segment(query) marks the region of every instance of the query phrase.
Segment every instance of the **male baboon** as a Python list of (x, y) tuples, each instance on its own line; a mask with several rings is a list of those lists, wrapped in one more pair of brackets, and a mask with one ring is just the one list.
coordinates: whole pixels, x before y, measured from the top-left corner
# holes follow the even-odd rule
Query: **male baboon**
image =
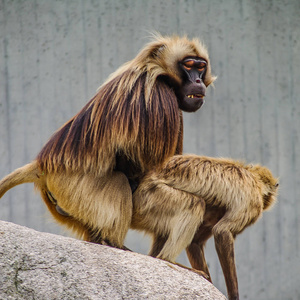
[(135, 189), (144, 173), (160, 165), (169, 157), (182, 152), (182, 134), (183, 130), (182, 111), (194, 112), (203, 105), (206, 88), (216, 78), (212, 76), (208, 53), (204, 45), (196, 39), (190, 40), (185, 37), (167, 37), (157, 36), (154, 41), (145, 46), (136, 57), (118, 69), (100, 88), (95, 96), (83, 107), (81, 111), (58, 130), (44, 146), (34, 161), (10, 174), (0, 182), (0, 198), (10, 187), (27, 182), (34, 182), (51, 213), (58, 222), (65, 225), (87, 240), (122, 248), (125, 236), (131, 223), (132, 209), (131, 191)]

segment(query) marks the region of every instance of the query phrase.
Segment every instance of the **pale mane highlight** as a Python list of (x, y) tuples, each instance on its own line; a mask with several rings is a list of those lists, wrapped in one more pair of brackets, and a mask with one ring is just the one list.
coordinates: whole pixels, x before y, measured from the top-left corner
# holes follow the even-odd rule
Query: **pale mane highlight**
[(133, 60), (125, 63), (118, 69), (110, 75), (106, 81), (99, 87), (98, 91), (109, 82), (116, 78), (121, 76), (125, 72), (130, 71), (130, 76), (124, 79), (123, 83), (119, 85), (120, 89), (117, 94), (128, 94), (133, 87), (140, 74), (147, 73), (145, 97), (146, 103), (148, 103), (151, 96), (151, 92), (156, 81), (159, 76), (170, 76), (171, 73), (174, 82), (180, 85), (182, 81), (177, 64), (187, 56), (197, 56), (207, 60), (207, 70), (204, 82), (206, 86), (210, 85), (217, 78), (211, 75), (211, 67), (208, 52), (206, 46), (199, 40), (195, 38), (190, 40), (185, 36), (181, 37), (177, 36), (169, 36), (163, 37), (157, 33), (153, 35), (153, 40), (144, 47)]

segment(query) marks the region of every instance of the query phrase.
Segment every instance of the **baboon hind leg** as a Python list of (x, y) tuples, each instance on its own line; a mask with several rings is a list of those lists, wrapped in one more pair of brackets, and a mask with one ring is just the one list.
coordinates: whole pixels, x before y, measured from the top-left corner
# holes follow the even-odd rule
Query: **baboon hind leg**
[[(155, 236), (150, 255), (169, 261), (173, 262), (183, 249), (184, 249), (190, 244), (197, 229), (202, 222), (205, 209), (205, 204), (203, 199), (195, 195), (163, 184), (156, 185), (156, 188), (152, 195), (152, 200), (155, 204), (156, 209), (160, 210), (161, 213), (156, 216), (160, 225), (158, 231), (154, 234)], [(165, 199), (165, 201), (155, 201), (156, 197), (161, 199)], [(168, 201), (168, 208), (165, 203)]]
[[(102, 177), (97, 177), (85, 174), (60, 174), (47, 178), (47, 187), (57, 202), (57, 205), (73, 219), (81, 223), (86, 232), (86, 240), (91, 242), (108, 245), (123, 249), (123, 244), (131, 222), (132, 214), (132, 195), (129, 183), (125, 175), (120, 172), (113, 172), (110, 176)], [(64, 222), (68, 224), (68, 217), (66, 217)]]
[(163, 247), (167, 240), (167, 238), (166, 236), (158, 235), (156, 236), (154, 236), (153, 239), (151, 250), (150, 249), (149, 255), (153, 257), (157, 257), (158, 255), (161, 251)]

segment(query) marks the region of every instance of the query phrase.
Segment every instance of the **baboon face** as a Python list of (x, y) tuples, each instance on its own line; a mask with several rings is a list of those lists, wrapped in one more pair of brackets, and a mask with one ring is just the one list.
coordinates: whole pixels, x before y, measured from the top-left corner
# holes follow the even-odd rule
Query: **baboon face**
[(182, 78), (182, 94), (179, 98), (179, 108), (185, 111), (189, 112), (193, 112), (199, 109), (203, 104), (206, 91), (206, 87), (203, 81), (205, 77), (205, 75), (207, 68), (207, 62), (205, 59), (198, 57), (187, 57), (178, 65), (181, 70)]
[[(171, 88), (171, 89), (175, 91), (180, 109), (187, 112), (193, 112), (197, 110), (202, 106), (206, 92), (206, 87), (212, 83), (217, 77), (211, 75), (211, 67), (208, 53), (206, 47), (197, 39), (190, 40), (185, 37), (158, 37), (156, 41), (152, 44), (150, 44), (150, 55), (148, 55), (147, 69), (152, 71), (151, 72), (154, 79), (156, 75), (164, 77)], [(147, 62), (147, 55), (141, 56), (142, 60)]]

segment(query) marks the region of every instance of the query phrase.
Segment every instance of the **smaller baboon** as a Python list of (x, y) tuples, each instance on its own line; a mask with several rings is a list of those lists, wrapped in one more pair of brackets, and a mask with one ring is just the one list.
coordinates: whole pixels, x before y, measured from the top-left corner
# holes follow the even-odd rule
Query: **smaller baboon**
[(188, 257), (193, 268), (204, 272), (210, 277), (204, 254), (204, 246), (207, 240), (213, 235), (217, 252), (225, 278), (229, 299), (238, 299), (238, 287), (234, 255), (234, 240), (237, 234), (241, 233), (246, 227), (254, 223), (261, 216), (263, 211), (269, 208), (276, 199), (278, 182), (267, 168), (259, 165), (247, 165), (241, 162), (228, 159), (221, 159), (191, 155), (177, 155), (167, 160), (161, 169), (149, 172), (143, 179), (133, 196), (133, 213), (132, 228), (145, 231), (153, 236), (153, 243), (149, 255), (173, 262), (182, 250), (186, 248)]

